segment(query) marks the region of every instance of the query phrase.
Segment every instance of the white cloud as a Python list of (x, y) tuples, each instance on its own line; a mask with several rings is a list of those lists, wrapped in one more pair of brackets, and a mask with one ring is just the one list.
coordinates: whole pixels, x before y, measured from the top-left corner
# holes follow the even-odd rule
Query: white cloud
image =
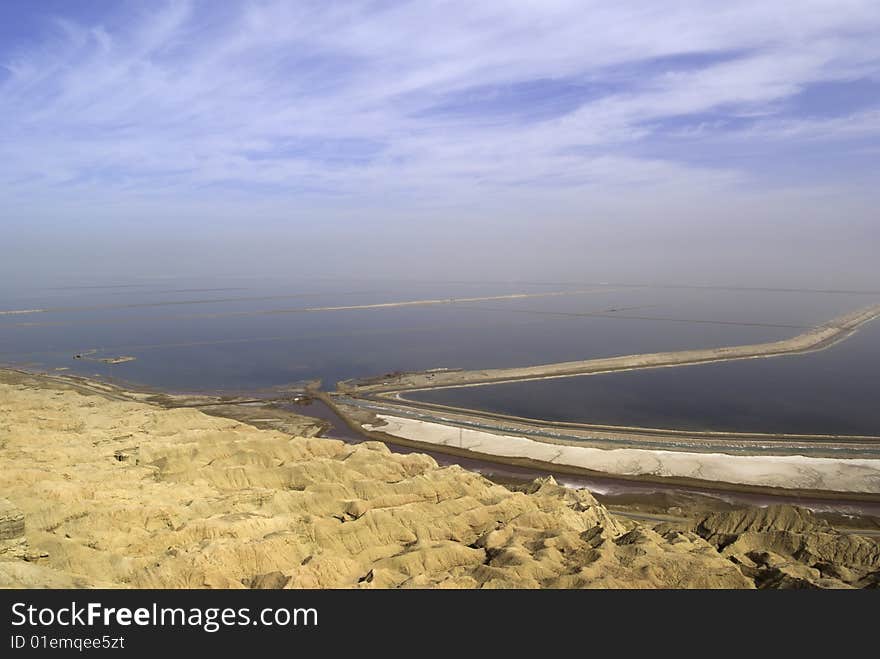
[[(217, 196), (224, 185), (241, 191), (252, 185), (289, 189), (291, 197), (376, 197), (427, 204), (477, 198), (487, 191), (520, 199), (524, 188), (595, 188), (628, 184), (664, 187), (741, 185), (750, 172), (717, 165), (697, 167), (669, 158), (643, 158), (621, 147), (651, 139), (655, 125), (668, 117), (724, 109), (735, 114), (770, 117), (752, 132), (776, 127), (776, 139), (799, 139), (817, 124), (797, 117), (776, 118), (777, 104), (814, 82), (878, 75), (880, 7), (875, 1), (852, 2), (628, 3), (541, 2), (481, 3), (418, 2), (396, 5), (266, 2), (247, 3), (238, 10), (214, 10), (214, 3), (174, 3), (103, 25), (78, 24), (72, 16), (58, 22), (57, 38), (6, 55), (4, 65), (11, 73), (0, 86), (0, 196), (26, 204), (28, 198), (86, 192), (99, 197), (108, 190), (145, 195)], [(563, 116), (524, 121), (511, 115), (441, 117), (423, 111), (466, 89), (563, 77), (591, 84), (613, 81), (617, 87)], [(345, 137), (378, 145), (368, 159), (327, 158), (307, 145)], [(875, 114), (865, 113), (833, 120), (839, 131), (876, 132)], [(685, 54), (709, 56), (699, 67), (651, 64), (650, 60)], [(269, 159), (251, 159), (248, 154), (294, 143)]]

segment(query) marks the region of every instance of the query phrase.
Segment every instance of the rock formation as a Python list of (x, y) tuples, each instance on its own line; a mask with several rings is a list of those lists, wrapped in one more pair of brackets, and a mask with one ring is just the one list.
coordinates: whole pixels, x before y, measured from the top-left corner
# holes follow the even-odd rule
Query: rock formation
[(354, 445), (331, 439), (297, 437), (188, 409), (167, 410), (147, 404), (25, 384), (0, 384), (0, 492), (12, 503), (0, 505), (0, 534), (28, 541), (27, 552), (0, 553), (0, 586), (49, 587), (266, 588), (358, 587), (738, 588), (800, 586), (860, 586), (876, 584), (880, 570), (876, 541), (839, 534), (798, 509), (749, 511), (709, 516), (691, 528), (651, 527), (613, 516), (587, 492), (560, 487), (552, 478), (537, 480), (525, 491), (514, 491), (456, 466), (441, 468), (428, 455), (393, 453), (381, 442)]
[(25, 524), (23, 512), (6, 499), (0, 498), (0, 559), (24, 558), (27, 553), (27, 543), (25, 537)]
[(805, 509), (788, 506), (772, 506), (765, 508), (753, 508), (710, 515), (697, 525), (696, 531), (726, 556), (741, 567), (742, 572), (762, 588), (826, 588), (877, 587), (880, 583), (880, 545), (874, 540), (861, 536), (840, 533)]

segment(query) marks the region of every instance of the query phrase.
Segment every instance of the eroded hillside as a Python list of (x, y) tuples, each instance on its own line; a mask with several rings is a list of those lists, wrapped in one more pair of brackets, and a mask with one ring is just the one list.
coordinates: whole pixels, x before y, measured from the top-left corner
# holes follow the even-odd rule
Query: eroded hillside
[(136, 587), (185, 588), (217, 587), (288, 588), (313, 587), (624, 587), (711, 588), (876, 586), (880, 577), (880, 553), (876, 540), (840, 533), (803, 510), (789, 507), (744, 510), (711, 515), (691, 527), (660, 525), (655, 528), (615, 518), (586, 491), (561, 488), (551, 479), (537, 481), (525, 492), (516, 492), (456, 466), (440, 468), (432, 458), (419, 454), (394, 454), (382, 443), (347, 444), (337, 440), (296, 437), (187, 409), (166, 410), (152, 405), (27, 384), (0, 384), (0, 549), (0, 587)]

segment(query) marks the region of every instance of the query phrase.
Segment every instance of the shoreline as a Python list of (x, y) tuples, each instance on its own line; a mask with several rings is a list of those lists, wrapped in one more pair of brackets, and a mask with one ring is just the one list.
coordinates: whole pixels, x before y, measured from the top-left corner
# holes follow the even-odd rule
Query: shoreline
[(880, 305), (876, 304), (842, 315), (787, 340), (730, 347), (632, 355), (504, 369), (468, 370), (435, 369), (416, 373), (398, 373), (357, 381), (345, 381), (324, 398), (342, 416), (370, 432), (451, 452), (455, 450), (502, 462), (523, 461), (549, 469), (567, 468), (575, 472), (671, 483), (675, 478), (710, 489), (758, 488), (765, 493), (781, 490), (812, 496), (880, 501), (880, 458), (880, 436), (814, 435), (677, 430), (551, 422), (409, 400), (403, 393), (440, 388), (488, 385), (503, 382), (582, 376), (626, 370), (673, 367), (733, 360), (764, 358), (823, 350), (850, 337), (863, 325), (880, 316)]
[[(535, 471), (561, 478), (571, 477), (588, 481), (595, 480), (608, 485), (608, 489), (624, 496), (629, 491), (651, 494), (680, 494), (701, 496), (749, 505), (770, 505), (783, 502), (821, 510), (836, 510), (857, 509), (858, 513), (880, 518), (880, 494), (801, 488), (785, 488), (651, 474), (634, 475), (608, 472), (557, 462), (550, 462), (523, 455), (499, 455), (448, 444), (421, 441), (389, 433), (388, 428), (381, 426), (367, 428), (350, 412), (343, 409), (333, 397), (322, 392), (319, 396), (353, 431), (362, 433), (365, 437), (415, 450), (438, 452), (488, 465), (489, 471), (493, 465)], [(451, 425), (447, 429), (457, 432), (458, 428)]]
[(880, 459), (848, 459), (812, 458), (801, 456), (737, 456), (715, 453), (698, 454), (681, 451), (630, 449), (608, 449), (552, 444), (514, 435), (504, 435), (378, 413), (377, 418), (385, 424), (365, 424), (367, 430), (427, 445), (464, 450), (501, 460), (513, 460), (556, 468), (570, 468), (579, 473), (600, 473), (637, 479), (661, 479), (668, 483), (674, 481), (717, 486), (722, 483), (732, 489), (741, 487), (760, 488), (767, 492), (782, 490), (804, 497), (817, 493), (823, 498), (842, 498), (869, 501), (880, 501)]
[[(493, 429), (536, 435), (530, 429), (560, 431), (543, 435), (547, 443), (580, 446), (593, 442), (625, 445), (630, 442), (634, 445), (649, 444), (649, 439), (667, 438), (676, 440), (676, 445), (692, 445), (692, 450), (715, 451), (716, 447), (708, 446), (713, 442), (740, 442), (742, 450), (759, 450), (765, 447), (763, 443), (775, 444), (774, 449), (811, 450), (845, 445), (868, 452), (880, 451), (880, 435), (850, 435), (771, 433), (676, 429), (555, 421), (524, 417), (401, 398), (395, 398), (393, 404), (380, 396), (359, 398), (350, 397), (339, 400), (352, 401), (358, 406), (401, 412), (432, 411), (453, 416), (449, 421), (466, 424), (470, 421), (492, 420), (508, 425), (497, 425)], [(735, 451), (732, 444), (727, 444), (724, 450)]]

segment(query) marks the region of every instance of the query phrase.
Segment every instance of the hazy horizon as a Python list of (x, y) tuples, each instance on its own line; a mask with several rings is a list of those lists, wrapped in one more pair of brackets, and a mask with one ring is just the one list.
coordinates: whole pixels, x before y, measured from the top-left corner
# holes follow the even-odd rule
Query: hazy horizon
[(880, 5), (873, 1), (744, 3), (722, 7), (709, 2), (542, 3), (363, 2), (328, 5), (310, 2), (169, 3), (101, 2), (5, 2), (0, 9), (0, 212), (4, 247), (0, 270), (4, 290), (38, 282), (134, 281), (154, 277), (239, 276), (647, 282), (878, 289), (877, 265), (880, 139)]

